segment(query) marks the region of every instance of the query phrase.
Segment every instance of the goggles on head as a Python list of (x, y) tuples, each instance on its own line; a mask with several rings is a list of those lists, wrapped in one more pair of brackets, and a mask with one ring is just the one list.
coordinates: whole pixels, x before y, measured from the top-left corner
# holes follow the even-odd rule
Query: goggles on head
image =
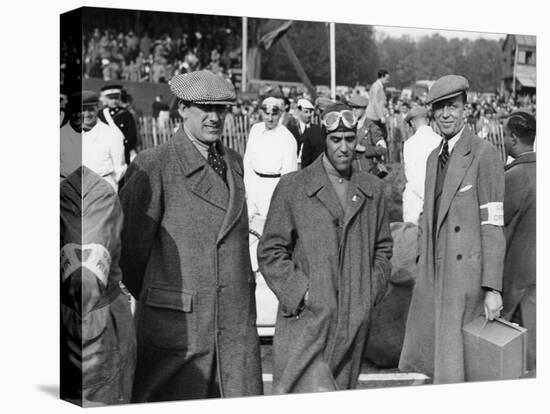
[(352, 129), (356, 127), (357, 119), (354, 114), (351, 110), (344, 110), (340, 112), (335, 111), (327, 113), (322, 120), (323, 125), (325, 126), (328, 132), (336, 130), (341, 120), (346, 128)]

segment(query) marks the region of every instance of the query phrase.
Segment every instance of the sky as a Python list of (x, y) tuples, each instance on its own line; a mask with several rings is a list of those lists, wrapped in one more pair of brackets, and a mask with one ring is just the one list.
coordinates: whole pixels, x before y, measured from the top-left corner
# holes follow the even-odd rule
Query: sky
[(382, 26), (374, 26), (375, 34), (376, 38), (385, 37), (400, 37), (403, 35), (407, 35), (416, 40), (426, 35), (430, 36), (433, 34), (438, 33), (442, 36), (448, 39), (455, 38), (466, 38), (472, 40), (483, 38), (490, 40), (497, 40), (504, 39), (506, 35), (504, 34), (480, 32), (466, 31), (439, 30), (435, 29), (408, 28), (406, 27)]

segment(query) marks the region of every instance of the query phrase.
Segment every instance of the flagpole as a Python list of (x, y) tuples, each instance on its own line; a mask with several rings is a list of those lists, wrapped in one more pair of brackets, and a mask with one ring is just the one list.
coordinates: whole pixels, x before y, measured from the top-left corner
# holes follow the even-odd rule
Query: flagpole
[(247, 78), (247, 43), (248, 45), (247, 36), (248, 38), (247, 29), (247, 17), (242, 17), (242, 65), (241, 88), (241, 92), (246, 92)]
[(336, 78), (335, 55), (335, 23), (329, 23), (330, 33), (330, 59), (331, 93), (331, 99), (335, 101), (336, 93)]

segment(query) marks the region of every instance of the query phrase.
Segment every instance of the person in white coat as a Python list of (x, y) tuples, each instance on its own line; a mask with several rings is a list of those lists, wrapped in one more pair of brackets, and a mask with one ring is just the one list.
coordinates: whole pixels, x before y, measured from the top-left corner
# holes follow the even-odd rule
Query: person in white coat
[(427, 159), (432, 150), (440, 144), (442, 138), (432, 130), (428, 123), (428, 110), (426, 107), (418, 106), (411, 109), (407, 114), (405, 121), (410, 124), (413, 129), (414, 133), (404, 144), (403, 156), (404, 158), (404, 170), (406, 178), (406, 184), (403, 196), (403, 222), (410, 222), (418, 226), (423, 207), (424, 195), (424, 189)]
[(249, 222), (252, 228), (256, 219), (266, 219), (272, 194), (282, 175), (297, 170), (297, 144), (295, 138), (287, 128), (278, 123), (283, 111), (283, 106), (281, 100), (273, 97), (268, 97), (262, 102), (261, 109), (263, 121), (252, 126), (249, 136), (243, 160), (244, 166), (244, 183), (246, 187)]
[(83, 165), (95, 172), (104, 179), (117, 191), (119, 182), (125, 174), (127, 167), (124, 156), (124, 137), (121, 131), (101, 121), (98, 117), (98, 111), (99, 96), (92, 91), (85, 90), (72, 95), (69, 100), (69, 122), (62, 127), (60, 133), (61, 140), (60, 147), (60, 180), (67, 178), (74, 170)]

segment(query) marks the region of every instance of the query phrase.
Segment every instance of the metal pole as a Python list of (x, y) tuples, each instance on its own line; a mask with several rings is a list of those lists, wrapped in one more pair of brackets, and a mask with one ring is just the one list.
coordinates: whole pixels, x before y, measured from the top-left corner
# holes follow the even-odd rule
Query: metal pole
[(516, 97), (516, 81), (517, 65), (519, 48), (518, 46), (517, 39), (515, 42), (515, 54), (514, 58), (513, 77), (513, 84), (512, 86), (514, 100)]
[(246, 92), (247, 78), (247, 55), (248, 49), (247, 45), (248, 43), (247, 39), (248, 35), (247, 24), (247, 17), (243, 17), (242, 20), (242, 65), (241, 88), (241, 92)]
[(335, 101), (336, 93), (336, 84), (335, 49), (335, 23), (329, 23), (330, 33), (330, 62), (331, 84), (331, 99)]

